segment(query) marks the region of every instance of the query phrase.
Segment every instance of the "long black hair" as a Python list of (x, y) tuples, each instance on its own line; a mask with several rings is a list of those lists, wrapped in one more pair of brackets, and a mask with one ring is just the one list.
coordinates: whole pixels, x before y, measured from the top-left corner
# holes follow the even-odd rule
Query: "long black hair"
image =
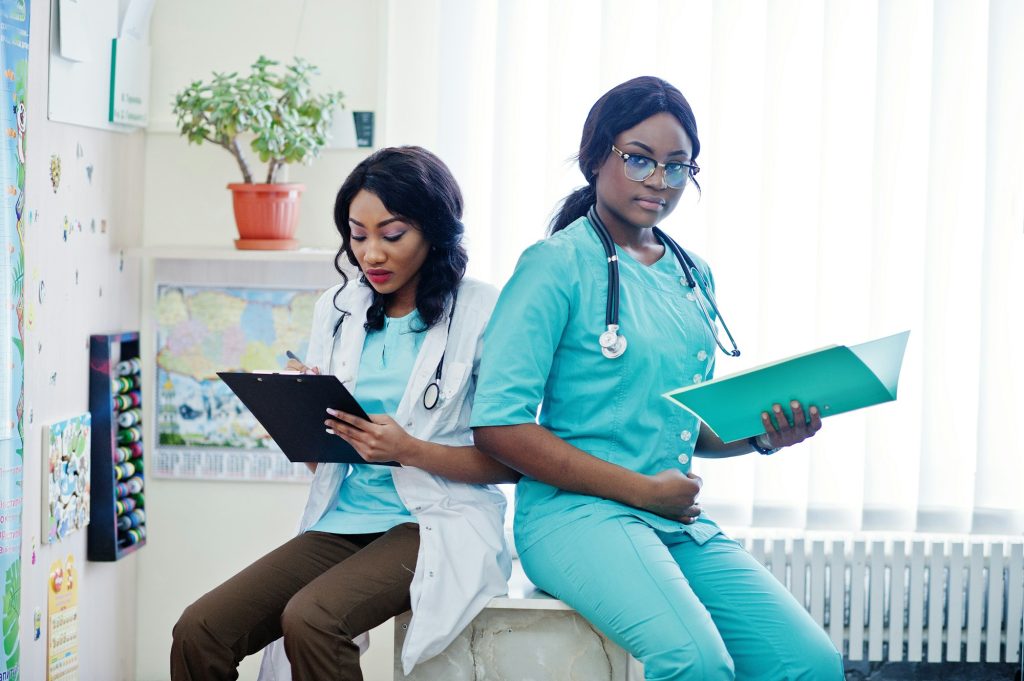
[[(350, 173), (337, 194), (334, 210), (334, 223), (343, 241), (335, 258), (335, 267), (344, 281), (334, 299), (335, 306), (343, 315), (334, 328), (335, 334), (348, 313), (337, 306), (338, 295), (350, 281), (340, 264), (344, 255), (353, 266), (360, 267), (351, 247), (351, 228), (349, 222), (349, 207), (355, 196), (363, 189), (377, 196), (389, 212), (410, 222), (418, 228), (430, 246), (430, 251), (421, 268), (416, 293), (416, 307), (425, 326), (419, 332), (430, 328), (443, 317), (448, 301), (452, 298), (465, 273), (468, 257), (462, 242), (464, 227), (462, 223), (463, 201), (459, 186), (447, 166), (434, 154), (416, 145), (380, 149), (365, 159)], [(385, 296), (374, 290), (364, 326), (369, 331), (383, 329), (385, 313)], [(366, 283), (365, 275), (360, 275), (360, 282)]]
[[(574, 191), (563, 200), (549, 226), (549, 235), (560, 231), (585, 214), (596, 201), (596, 172), (606, 159), (616, 136), (658, 113), (667, 112), (678, 120), (692, 143), (692, 161), (698, 157), (700, 147), (695, 118), (690, 105), (678, 89), (666, 81), (656, 77), (642, 76), (627, 81), (613, 88), (600, 97), (590, 110), (583, 129), (577, 161), (588, 184)], [(692, 175), (691, 180), (700, 189)]]

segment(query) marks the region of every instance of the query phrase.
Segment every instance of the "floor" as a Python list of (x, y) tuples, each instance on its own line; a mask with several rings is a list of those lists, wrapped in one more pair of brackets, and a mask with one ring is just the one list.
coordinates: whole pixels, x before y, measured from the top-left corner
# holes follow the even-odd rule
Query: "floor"
[(1021, 681), (1021, 666), (1017, 664), (971, 663), (942, 663), (876, 662), (870, 663), (845, 660), (846, 681)]

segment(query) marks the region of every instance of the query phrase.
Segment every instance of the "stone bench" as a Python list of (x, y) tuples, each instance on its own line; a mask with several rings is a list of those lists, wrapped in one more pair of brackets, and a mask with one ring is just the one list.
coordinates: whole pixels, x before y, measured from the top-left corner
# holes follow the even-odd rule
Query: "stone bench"
[(537, 589), (524, 574), (518, 561), (514, 561), (508, 596), (493, 599), (462, 633), (443, 653), (415, 667), (408, 677), (402, 673), (400, 654), (410, 616), (408, 612), (396, 618), (394, 647), (395, 681), (573, 681), (639, 681), (643, 679), (642, 667), (621, 648), (595, 629), (581, 616), (566, 604)]

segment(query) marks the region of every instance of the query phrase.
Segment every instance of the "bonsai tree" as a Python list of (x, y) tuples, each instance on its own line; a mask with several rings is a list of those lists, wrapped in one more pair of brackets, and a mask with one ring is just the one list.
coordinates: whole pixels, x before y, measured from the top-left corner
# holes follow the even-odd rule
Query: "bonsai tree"
[(260, 55), (248, 75), (214, 73), (211, 82), (195, 81), (175, 95), (174, 108), (180, 133), (192, 143), (201, 144), (206, 141), (222, 146), (236, 159), (246, 184), (254, 183), (252, 173), (238, 136), (250, 132), (253, 136), (250, 146), (262, 162), (268, 164), (266, 184), (276, 183), (281, 168), (288, 163), (313, 161), (327, 140), (327, 131), (336, 108), (340, 106), (343, 95), (340, 91), (319, 94), (312, 91), (310, 79), (319, 69), (298, 57), (280, 73), (277, 62)]

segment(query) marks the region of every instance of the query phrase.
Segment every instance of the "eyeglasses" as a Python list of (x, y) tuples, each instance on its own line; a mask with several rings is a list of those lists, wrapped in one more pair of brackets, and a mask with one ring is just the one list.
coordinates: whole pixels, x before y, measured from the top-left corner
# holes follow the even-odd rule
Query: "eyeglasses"
[(686, 183), (688, 178), (692, 177), (699, 173), (700, 169), (696, 163), (670, 162), (666, 163), (660, 163), (646, 156), (636, 154), (624, 153), (612, 144), (612, 150), (623, 160), (625, 176), (630, 180), (638, 182), (643, 182), (652, 176), (659, 166), (664, 170), (664, 183), (671, 188), (682, 188)]

